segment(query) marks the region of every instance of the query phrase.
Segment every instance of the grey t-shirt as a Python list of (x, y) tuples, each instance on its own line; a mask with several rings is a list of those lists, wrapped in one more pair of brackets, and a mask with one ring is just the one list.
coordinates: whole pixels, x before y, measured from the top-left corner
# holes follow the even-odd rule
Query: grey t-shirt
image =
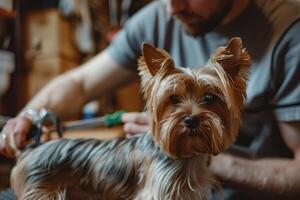
[(204, 66), (213, 50), (220, 46), (225, 45), (230, 38), (237, 36), (241, 37), (245, 46), (252, 57), (251, 77), (248, 83), (247, 94), (247, 103), (243, 122), (237, 143), (251, 150), (257, 157), (276, 156), (291, 157), (292, 155), (282, 141), (276, 125), (276, 121), (300, 121), (300, 115), (300, 7), (298, 1), (274, 0), (252, 0), (245, 11), (241, 14), (231, 23), (223, 27), (219, 27), (203, 36), (193, 37), (187, 34), (181, 24), (167, 13), (165, 4), (161, 1), (153, 1), (134, 16), (129, 21), (113, 42), (108, 48), (108, 52), (114, 60), (123, 66), (135, 70), (140, 53), (141, 44), (145, 41), (153, 44), (157, 47), (162, 48), (171, 54), (177, 66), (188, 67), (199, 67)]
[[(240, 36), (252, 58), (252, 69), (247, 91), (247, 103), (242, 127), (241, 131), (244, 138), (239, 138), (237, 142), (245, 146), (253, 148), (257, 155), (266, 156), (276, 155), (291, 156), (288, 152), (284, 152), (281, 147), (280, 141), (278, 134), (273, 135), (277, 130), (276, 121), (296, 121), (300, 120), (300, 28), (300, 8), (299, 3), (293, 1), (277, 0), (255, 0), (250, 2), (246, 10), (232, 22), (225, 26), (221, 26), (208, 33), (203, 36), (193, 37), (186, 33), (180, 22), (171, 17), (166, 10), (166, 4), (162, 1), (155, 1), (149, 4), (129, 20), (123, 30), (118, 35), (108, 48), (108, 52), (114, 60), (123, 66), (135, 70), (137, 65), (137, 60), (140, 55), (140, 49), (142, 42), (149, 42), (160, 48), (164, 49), (171, 54), (177, 66), (188, 67), (200, 67), (205, 65), (210, 55), (217, 47), (225, 45), (231, 37)], [(260, 139), (261, 132), (268, 132), (269, 135), (272, 134), (271, 141)], [(268, 143), (268, 146), (261, 143)], [(262, 151), (260, 146), (264, 146)]]

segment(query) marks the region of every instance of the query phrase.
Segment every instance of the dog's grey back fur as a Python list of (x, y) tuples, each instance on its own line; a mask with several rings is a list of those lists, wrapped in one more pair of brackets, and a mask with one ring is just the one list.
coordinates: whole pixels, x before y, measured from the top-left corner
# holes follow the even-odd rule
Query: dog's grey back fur
[[(21, 155), (16, 166), (13, 170), (12, 175), (12, 185), (19, 199), (66, 199), (66, 188), (72, 186), (77, 186), (92, 196), (102, 199), (109, 200), (120, 199), (157, 199), (161, 200), (170, 199), (195, 199), (192, 197), (197, 197), (202, 196), (203, 190), (194, 192), (192, 196), (188, 195), (187, 191), (183, 194), (179, 191), (172, 191), (176, 187), (180, 186), (179, 190), (196, 189), (200, 187), (199, 183), (207, 184), (209, 177), (190, 176), (194, 176), (195, 170), (191, 170), (189, 164), (189, 159), (183, 160), (174, 160), (161, 152), (158, 146), (154, 143), (150, 134), (146, 134), (129, 138), (122, 138), (109, 141), (102, 141), (95, 139), (65, 139), (48, 142), (34, 149), (28, 149)], [(195, 174), (209, 174), (203, 170), (203, 166), (192, 167), (199, 171)], [(178, 176), (187, 176), (186, 183), (182, 183), (177, 180)], [(194, 185), (190, 188), (183, 185), (188, 184), (192, 182)], [(197, 178), (205, 179), (200, 181), (193, 180)], [(195, 166), (199, 162), (191, 161)], [(180, 198), (180, 194), (186, 196), (186, 198)], [(184, 168), (188, 168), (188, 170), (183, 172)], [(178, 193), (175, 197), (174, 192)]]

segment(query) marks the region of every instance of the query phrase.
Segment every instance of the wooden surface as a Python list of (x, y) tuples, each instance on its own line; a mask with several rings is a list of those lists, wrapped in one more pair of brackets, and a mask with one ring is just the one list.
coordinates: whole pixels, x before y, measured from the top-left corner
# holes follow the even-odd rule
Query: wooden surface
[[(113, 127), (107, 128), (109, 127), (104, 127), (92, 129), (88, 129), (72, 131), (68, 131), (64, 133), (63, 137), (66, 138), (95, 138), (103, 140), (107, 140), (112, 139), (117, 137), (121, 137), (125, 135), (122, 126), (115, 126), (117, 127)], [(51, 136), (52, 139), (56, 137), (57, 137), (55, 133), (54, 132)]]

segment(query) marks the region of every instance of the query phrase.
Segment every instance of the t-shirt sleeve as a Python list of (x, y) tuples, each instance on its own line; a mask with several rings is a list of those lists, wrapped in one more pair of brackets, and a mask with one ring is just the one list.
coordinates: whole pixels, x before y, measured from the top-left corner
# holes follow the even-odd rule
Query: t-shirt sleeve
[(300, 33), (300, 20), (292, 25), (289, 30), (285, 33), (278, 45), (278, 50), (275, 54), (275, 67), (276, 73), (274, 70), (275, 81), (272, 83), (275, 89), (274, 95), (272, 101), (275, 108), (275, 115), (279, 121), (300, 121)]
[(137, 59), (139, 58), (141, 51), (141, 46), (144, 41), (152, 42), (154, 36), (149, 35), (149, 29), (153, 28), (154, 24), (155, 16), (158, 4), (155, 2), (149, 4), (143, 8), (138, 12), (130, 18), (123, 28), (112, 42), (108, 47), (107, 50), (110, 56), (119, 64), (124, 67), (131, 69), (136, 70), (137, 63)]

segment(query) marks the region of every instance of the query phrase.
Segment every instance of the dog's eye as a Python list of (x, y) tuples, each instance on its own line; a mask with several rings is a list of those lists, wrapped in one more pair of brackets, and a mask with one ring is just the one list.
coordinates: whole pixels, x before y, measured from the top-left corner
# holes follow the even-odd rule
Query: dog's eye
[(171, 95), (170, 98), (170, 100), (172, 104), (176, 104), (180, 103), (180, 99), (179, 96), (175, 95)]
[(211, 93), (205, 93), (203, 97), (203, 101), (204, 103), (209, 105), (212, 104), (217, 100), (217, 96)]

